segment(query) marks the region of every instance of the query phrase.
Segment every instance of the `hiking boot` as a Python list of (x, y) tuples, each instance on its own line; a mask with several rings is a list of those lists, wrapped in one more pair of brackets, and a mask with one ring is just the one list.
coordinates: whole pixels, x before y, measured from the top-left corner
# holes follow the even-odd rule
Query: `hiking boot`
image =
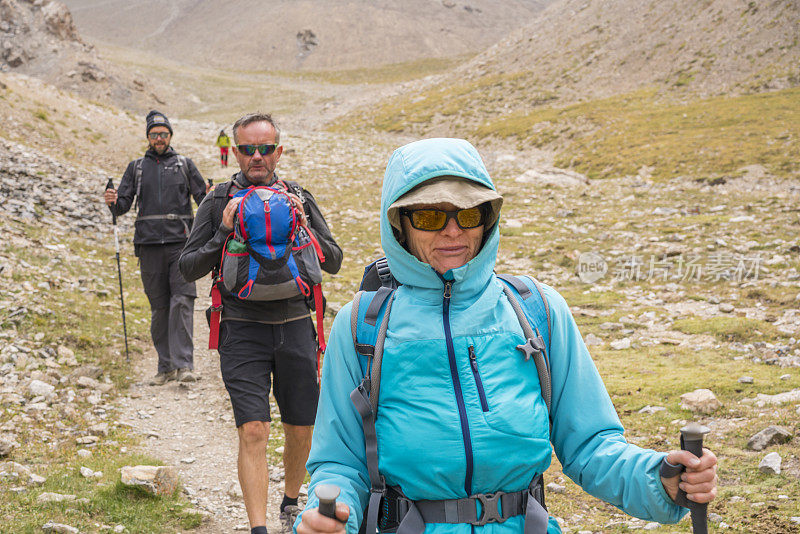
[(191, 369), (186, 368), (182, 368), (177, 371), (177, 381), (182, 383), (195, 382), (199, 381), (199, 375), (195, 374)]
[(293, 534), (293, 526), (296, 520), (302, 511), (302, 510), (299, 506), (291, 505), (287, 505), (280, 513), (279, 518), (281, 526), (281, 532), (285, 534)]
[(174, 370), (166, 372), (159, 372), (149, 381), (149, 385), (154, 386), (161, 386), (168, 382), (176, 379), (177, 374), (178, 373)]

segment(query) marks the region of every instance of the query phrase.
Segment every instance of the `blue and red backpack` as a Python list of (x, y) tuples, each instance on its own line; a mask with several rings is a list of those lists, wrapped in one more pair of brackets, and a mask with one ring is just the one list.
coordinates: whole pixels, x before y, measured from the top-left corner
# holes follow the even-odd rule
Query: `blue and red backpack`
[(293, 203), (286, 189), (274, 186), (252, 186), (224, 196), (231, 198), (241, 198), (234, 219), (234, 229), (228, 237), (223, 249), (216, 281), (212, 288), (212, 307), (209, 348), (215, 350), (218, 346), (221, 299), (218, 284), (222, 284), (228, 292), (242, 300), (257, 301), (283, 300), (301, 295), (312, 300), (316, 314), (318, 343), (318, 360), (325, 347), (323, 320), (322, 272), (321, 264), (325, 259), (317, 239), (307, 227), (301, 224)]

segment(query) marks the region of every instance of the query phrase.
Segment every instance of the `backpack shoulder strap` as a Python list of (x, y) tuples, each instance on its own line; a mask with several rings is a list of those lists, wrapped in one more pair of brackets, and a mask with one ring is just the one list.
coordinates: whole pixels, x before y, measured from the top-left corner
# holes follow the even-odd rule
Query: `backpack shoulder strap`
[(216, 230), (222, 222), (222, 216), (224, 209), (228, 202), (230, 193), (235, 181), (231, 180), (225, 183), (217, 184), (212, 191), (212, 199), (213, 203), (211, 216), (213, 228)]
[(285, 180), (281, 179), (280, 181), (284, 183), (287, 190), (293, 193), (299, 197), (303, 203), (305, 203), (305, 199), (302, 188), (297, 181), (289, 180)]
[(181, 154), (177, 154), (178, 161), (178, 165), (183, 176), (186, 182), (189, 193), (191, 194), (191, 187), (189, 179), (187, 157)]
[(549, 412), (551, 408), (552, 389), (549, 363), (551, 334), (549, 304), (539, 283), (534, 279), (530, 279), (536, 290), (535, 294), (522, 279), (512, 275), (503, 274), (498, 276), (504, 283), (503, 291), (513, 308), (527, 341), (522, 345), (517, 346), (517, 349), (524, 353), (526, 360), (532, 356), (536, 365), (543, 397)]
[(385, 256), (365, 266), (359, 289), (369, 291), (384, 287), (391, 289), (396, 289), (398, 285), (390, 270), (387, 259)]
[(351, 311), (351, 331), (356, 352), (368, 358), (368, 365), (365, 374), (365, 380), (369, 378), (369, 400), (374, 414), (376, 414), (380, 387), (380, 378), (383, 349), (394, 293), (392, 289), (382, 288), (375, 292), (359, 291), (354, 298)]
[[(382, 499), (386, 490), (385, 478), (379, 472), (378, 448), (375, 424), (380, 385), (380, 374), (383, 349), (394, 293), (393, 289), (387, 292), (371, 292), (359, 291), (353, 299), (351, 314), (351, 327), (354, 345), (358, 354), (367, 355), (369, 359), (365, 369), (364, 376), (358, 387), (351, 392), (350, 397), (362, 420), (365, 440), (366, 461), (370, 483), (370, 494), (362, 529), (366, 527), (366, 532), (376, 532)], [(377, 307), (372, 304), (382, 299), (374, 321), (367, 321), (365, 316)]]
[(138, 213), (140, 201), (142, 170), (144, 157), (140, 157), (134, 161), (134, 173), (135, 195), (135, 207)]

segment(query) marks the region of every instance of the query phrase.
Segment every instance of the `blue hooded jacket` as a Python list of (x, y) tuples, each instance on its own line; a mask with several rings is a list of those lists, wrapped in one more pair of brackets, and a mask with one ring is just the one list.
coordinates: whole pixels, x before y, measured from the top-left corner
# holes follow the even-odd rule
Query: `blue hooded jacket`
[[(389, 486), (399, 486), (409, 499), (459, 499), (473, 494), (521, 491), (551, 464), (551, 442), (566, 474), (589, 493), (643, 519), (667, 523), (677, 522), (687, 511), (670, 500), (660, 481), (659, 466), (664, 454), (626, 443), (619, 419), (564, 299), (554, 290), (544, 285), (551, 312), (552, 436), (549, 430), (547, 408), (542, 398), (534, 361), (526, 361), (515, 347), (525, 341), (521, 327), (493, 271), (499, 244), (498, 223), (490, 230), (479, 253), (471, 261), (440, 276), (429, 265), (416, 259), (397, 240), (386, 213), (391, 204), (414, 187), (437, 176), (458, 176), (495, 189), (476, 148), (462, 139), (427, 139), (396, 149), (387, 166), (382, 193), (380, 229), (383, 247), (393, 274), (402, 284), (396, 291), (385, 340), (376, 428), (380, 471)], [(319, 484), (336, 484), (342, 491), (339, 500), (351, 507), (346, 531), (357, 533), (370, 491), (361, 418), (348, 397), (365, 375), (365, 361), (354, 349), (350, 324), (351, 302), (336, 316), (325, 356), (321, 391), (311, 451), (307, 466), (311, 479), (307, 509), (318, 506), (312, 489)], [(523, 515), (474, 528), (469, 524), (427, 524), (425, 533), (507, 533), (523, 531)], [(444, 306), (444, 284), (451, 286), (450, 305)], [(561, 532), (552, 517), (547, 532)], [(474, 354), (477, 370), (469, 360)]]

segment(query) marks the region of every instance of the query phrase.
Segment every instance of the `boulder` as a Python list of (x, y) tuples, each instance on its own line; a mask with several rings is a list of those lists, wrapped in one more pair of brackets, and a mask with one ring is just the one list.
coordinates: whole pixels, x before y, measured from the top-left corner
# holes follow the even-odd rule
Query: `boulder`
[(603, 344), (603, 340), (599, 337), (592, 333), (588, 333), (585, 337), (584, 341), (587, 346), (594, 346), (601, 345)]
[(586, 185), (590, 182), (584, 175), (570, 170), (553, 167), (543, 167), (538, 169), (529, 169), (514, 180), (518, 183), (541, 185), (551, 185), (551, 186), (572, 188)]
[(762, 473), (769, 474), (781, 474), (781, 462), (782, 460), (779, 454), (775, 452), (771, 452), (764, 457), (761, 461), (759, 465), (759, 469)]
[(747, 448), (758, 451), (764, 450), (766, 448), (771, 445), (785, 443), (792, 439), (793, 436), (791, 432), (783, 427), (779, 426), (771, 426), (753, 435), (747, 443)]
[(76, 499), (76, 495), (66, 494), (62, 494), (50, 492), (46, 492), (41, 494), (37, 497), (37, 503), (46, 503), (57, 502), (72, 501)]
[(137, 466), (126, 466), (121, 469), (121, 480), (124, 485), (138, 487), (154, 495), (171, 495), (179, 488), (180, 482), (178, 470), (174, 467), (170, 466), (150, 466), (141, 465)]
[(4, 439), (0, 439), (0, 457), (6, 456), (10, 455), (13, 450), (18, 446), (17, 442), (11, 439), (2, 438)]
[(610, 344), (611, 348), (615, 350), (620, 350), (629, 349), (631, 346), (631, 339), (626, 337), (618, 340), (612, 341)]
[(721, 402), (718, 400), (711, 390), (705, 389), (696, 389), (698, 390), (681, 395), (681, 408), (697, 413), (708, 414), (712, 413), (722, 406)]
[(52, 521), (48, 521), (45, 525), (42, 526), (42, 531), (44, 532), (64, 534), (79, 534), (79, 529), (65, 524), (56, 523)]
[(32, 380), (28, 386), (28, 390), (29, 394), (33, 397), (43, 396), (46, 397), (53, 393), (55, 389), (55, 387), (47, 383), (40, 380)]
[(75, 369), (70, 375), (70, 379), (73, 383), (77, 383), (77, 380), (81, 377), (88, 377), (93, 379), (97, 379), (103, 374), (103, 370), (101, 367), (90, 365), (84, 365)]
[(52, 1), (45, 5), (42, 9), (47, 30), (54, 35), (62, 39), (69, 40), (79, 41), (78, 35), (70, 10), (62, 2)]

